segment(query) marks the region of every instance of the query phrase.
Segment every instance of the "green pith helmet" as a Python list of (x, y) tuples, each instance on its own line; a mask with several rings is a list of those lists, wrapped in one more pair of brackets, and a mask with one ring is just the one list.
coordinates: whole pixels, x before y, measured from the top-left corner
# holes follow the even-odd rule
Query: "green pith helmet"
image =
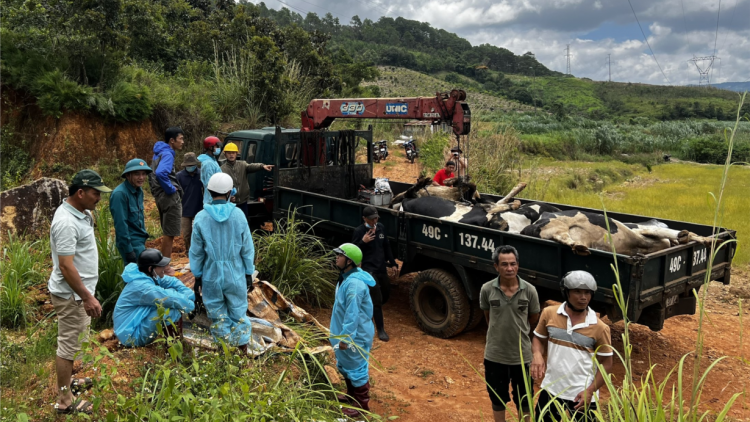
[(121, 177), (125, 177), (125, 175), (131, 172), (138, 171), (145, 171), (151, 174), (152, 170), (146, 163), (146, 161), (138, 158), (135, 158), (129, 161), (128, 161), (123, 172), (122, 171)]
[(362, 257), (362, 253), (359, 247), (351, 243), (345, 243), (334, 249), (333, 252), (337, 254), (342, 254), (352, 261), (357, 266), (361, 265)]

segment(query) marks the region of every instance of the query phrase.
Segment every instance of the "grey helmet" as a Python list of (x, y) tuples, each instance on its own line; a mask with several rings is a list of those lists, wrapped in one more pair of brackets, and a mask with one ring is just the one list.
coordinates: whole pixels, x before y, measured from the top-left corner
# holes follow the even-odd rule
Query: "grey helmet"
[(575, 289), (585, 289), (594, 292), (597, 290), (597, 282), (591, 274), (585, 271), (579, 270), (569, 272), (562, 278), (560, 283), (562, 292), (564, 296), (567, 296), (566, 290)]

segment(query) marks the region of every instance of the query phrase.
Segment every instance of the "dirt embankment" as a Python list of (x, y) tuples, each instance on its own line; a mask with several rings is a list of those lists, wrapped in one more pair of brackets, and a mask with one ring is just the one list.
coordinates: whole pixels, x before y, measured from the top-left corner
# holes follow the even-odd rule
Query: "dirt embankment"
[(92, 113), (80, 112), (66, 112), (59, 118), (44, 115), (31, 96), (2, 86), (2, 112), (0, 116), (0, 124), (10, 127), (13, 134), (11, 143), (27, 151), (34, 160), (32, 171), (32, 177), (53, 176), (58, 173), (65, 173), (103, 161), (117, 160), (123, 162), (136, 157), (150, 159), (154, 143), (162, 137), (150, 120), (136, 122), (120, 123), (106, 120)]

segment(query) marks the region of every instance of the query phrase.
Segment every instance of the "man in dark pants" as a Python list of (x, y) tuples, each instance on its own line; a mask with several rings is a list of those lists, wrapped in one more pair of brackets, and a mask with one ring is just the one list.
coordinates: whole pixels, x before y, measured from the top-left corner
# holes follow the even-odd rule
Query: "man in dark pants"
[(359, 226), (354, 232), (352, 242), (361, 249), (363, 256), (361, 268), (372, 275), (376, 282), (376, 286), (370, 288), (370, 294), (373, 304), (373, 319), (378, 332), (378, 338), (385, 342), (389, 341), (389, 337), (385, 331), (382, 307), (388, 300), (390, 293), (390, 282), (387, 268), (397, 268), (398, 265), (395, 260), (383, 225), (378, 222), (379, 217), (376, 207), (364, 207), (363, 214), (364, 224)]

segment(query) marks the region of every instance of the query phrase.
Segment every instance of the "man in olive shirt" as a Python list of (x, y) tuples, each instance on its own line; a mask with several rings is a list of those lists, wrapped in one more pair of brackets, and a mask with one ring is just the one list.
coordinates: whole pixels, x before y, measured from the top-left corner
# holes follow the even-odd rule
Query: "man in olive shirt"
[[(511, 398), (508, 388), (511, 383), (513, 391), (513, 399), (519, 412), (527, 420), (533, 400), (533, 382), (530, 377), (529, 366), (532, 359), (531, 338), (532, 327), (536, 327), (540, 313), (540, 306), (536, 288), (518, 277), (518, 253), (514, 247), (505, 245), (499, 247), (494, 251), (492, 259), (499, 276), (483, 285), (480, 292), (480, 307), (484, 312), (488, 327), (484, 360), (486, 382), (492, 405), (495, 422), (504, 421), (506, 404)], [(524, 377), (524, 373), (528, 378), (528, 389)]]

